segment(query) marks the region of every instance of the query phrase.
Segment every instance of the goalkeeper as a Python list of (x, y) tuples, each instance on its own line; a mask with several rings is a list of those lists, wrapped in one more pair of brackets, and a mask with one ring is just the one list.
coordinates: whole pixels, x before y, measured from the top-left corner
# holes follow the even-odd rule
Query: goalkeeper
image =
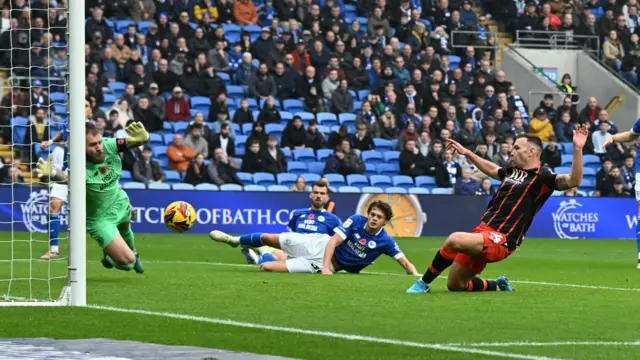
[[(139, 256), (135, 251), (135, 241), (133, 232), (130, 226), (130, 221), (133, 215), (128, 196), (120, 187), (119, 182), (122, 171), (122, 164), (119, 153), (131, 148), (137, 147), (149, 142), (149, 134), (141, 123), (135, 122), (124, 128), (129, 137), (125, 139), (103, 138), (98, 129), (94, 124), (88, 122), (85, 124), (86, 132), (86, 212), (87, 230), (93, 238), (103, 250), (102, 265), (107, 268), (115, 268), (126, 271), (134, 270), (138, 273), (144, 272)], [(53, 168), (51, 162), (39, 159), (37, 167), (38, 176), (47, 176), (56, 181), (67, 183), (68, 179), (67, 173)]]

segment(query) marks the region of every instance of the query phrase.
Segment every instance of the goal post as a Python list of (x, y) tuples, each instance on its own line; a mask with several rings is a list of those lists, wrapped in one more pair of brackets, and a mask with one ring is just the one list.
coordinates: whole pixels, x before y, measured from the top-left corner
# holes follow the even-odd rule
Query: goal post
[[(60, 239), (68, 245), (67, 267), (65, 272), (63, 260), (43, 260), (39, 258), (49, 243), (45, 233), (49, 223), (48, 204), (50, 197), (46, 187), (36, 181), (18, 185), (12, 178), (9, 184), (0, 187), (0, 225), (4, 233), (0, 232), (0, 259), (0, 306), (86, 306), (86, 240), (85, 145), (85, 0), (58, 1), (56, 10), (66, 15), (67, 28), (38, 27), (38, 23), (32, 22), (26, 26), (7, 29), (11, 40), (11, 49), (6, 49), (1, 71), (6, 72), (10, 80), (4, 88), (3, 100), (8, 99), (8, 103), (0, 104), (6, 116), (0, 123), (0, 136), (11, 136), (11, 145), (0, 144), (0, 155), (10, 156), (13, 162), (14, 154), (28, 152), (22, 169), (30, 173), (38, 159), (31, 155), (36, 142), (26, 143), (21, 139), (25, 131), (30, 131), (30, 122), (35, 108), (41, 107), (31, 97), (31, 88), (37, 78), (32, 71), (37, 69), (48, 71), (51, 63), (45, 66), (32, 63), (31, 53), (33, 49), (32, 35), (34, 31), (51, 34), (56, 30), (65, 29), (66, 39), (60, 39), (61, 44), (43, 42), (41, 46), (53, 58), (54, 49), (65, 47), (68, 53), (68, 70), (64, 77), (64, 101), (51, 101), (48, 115), (54, 113), (54, 107), (65, 105), (66, 126), (68, 130), (68, 151), (69, 189), (68, 204), (68, 237)], [(28, 110), (29, 119), (17, 118), (13, 111), (18, 106)], [(16, 53), (28, 51), (28, 64), (18, 63)], [(27, 33), (29, 43), (27, 50), (17, 35), (24, 36), (18, 32)], [(23, 14), (24, 10), (10, 8), (12, 14)], [(60, 131), (51, 127), (50, 138)], [(32, 291), (35, 286), (45, 287), (43, 291)], [(60, 270), (60, 274), (52, 273), (53, 268)]]

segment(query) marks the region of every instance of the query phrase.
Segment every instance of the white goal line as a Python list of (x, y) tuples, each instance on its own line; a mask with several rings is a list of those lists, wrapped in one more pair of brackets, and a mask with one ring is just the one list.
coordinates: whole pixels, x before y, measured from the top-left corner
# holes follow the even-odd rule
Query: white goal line
[[(586, 289), (621, 291), (640, 292), (640, 288), (631, 288), (613, 287), (593, 285), (561, 283), (521, 280), (514, 280), (510, 279), (510, 282), (517, 284), (522, 284), (546, 286), (561, 287), (566, 287)], [(217, 266), (234, 267), (246, 267), (257, 268), (257, 265), (216, 262), (177, 261), (146, 261), (145, 264), (173, 264)], [(383, 272), (364, 271), (363, 274), (376, 275), (410, 277), (406, 274)], [(438, 278), (446, 278), (446, 276), (441, 276)]]

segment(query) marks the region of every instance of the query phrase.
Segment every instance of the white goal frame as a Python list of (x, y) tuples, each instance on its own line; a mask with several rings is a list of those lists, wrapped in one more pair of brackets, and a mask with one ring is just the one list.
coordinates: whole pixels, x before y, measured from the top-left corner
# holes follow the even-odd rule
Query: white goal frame
[(69, 77), (69, 154), (77, 154), (69, 157), (69, 189), (75, 189), (74, 193), (69, 193), (69, 233), (67, 285), (63, 288), (59, 299), (52, 301), (0, 301), (0, 307), (19, 306), (86, 306), (86, 194), (85, 171), (86, 159), (78, 154), (85, 153), (85, 113), (84, 104), (86, 80), (84, 71), (85, 65), (84, 53), (85, 39), (85, 22), (84, 18), (85, 8), (84, 0), (68, 0), (68, 27)]

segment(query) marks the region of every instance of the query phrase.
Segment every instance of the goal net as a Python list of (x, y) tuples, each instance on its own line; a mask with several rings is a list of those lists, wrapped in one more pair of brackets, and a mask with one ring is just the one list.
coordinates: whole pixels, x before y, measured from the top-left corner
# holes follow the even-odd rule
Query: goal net
[[(84, 156), (68, 156), (79, 149), (84, 153), (84, 136), (78, 136), (74, 143), (72, 134), (84, 132), (84, 5), (80, 0), (35, 0), (5, 2), (11, 7), (4, 11), (0, 36), (0, 159), (0, 305), (84, 305), (85, 257), (84, 203), (78, 207), (78, 200), (84, 201), (84, 180), (74, 182), (74, 174), (84, 176)], [(69, 171), (71, 178), (69, 185), (56, 183), (50, 179), (37, 177), (35, 170), (38, 159), (50, 157), (55, 168)], [(77, 194), (71, 195), (69, 188), (78, 189)], [(57, 245), (56, 251), (50, 252), (50, 245)], [(60, 142), (52, 143), (58, 133)]]

